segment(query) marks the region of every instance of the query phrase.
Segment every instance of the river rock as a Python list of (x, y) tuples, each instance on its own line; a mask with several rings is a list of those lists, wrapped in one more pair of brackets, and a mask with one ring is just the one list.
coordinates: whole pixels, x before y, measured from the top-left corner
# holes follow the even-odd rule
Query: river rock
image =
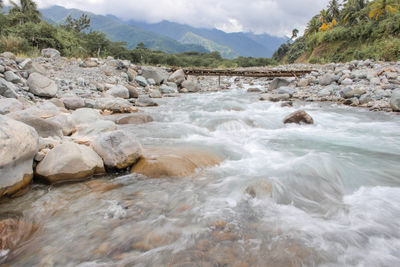
[(23, 123), (6, 117), (7, 116), (0, 115), (0, 196), (9, 195), (13, 194), (30, 183), (33, 177), (33, 170), (32, 168), (33, 160), (38, 150), (38, 135), (33, 128)]
[(44, 138), (53, 136), (62, 137), (63, 133), (61, 125), (55, 122), (31, 116), (27, 117), (23, 117), (16, 119), (34, 128), (39, 135), (39, 136)]
[(184, 80), (185, 82), (185, 74), (183, 70), (184, 69), (179, 69), (169, 76), (168, 80), (169, 82), (173, 82), (177, 84), (177, 85), (181, 85)]
[(200, 91), (201, 87), (200, 89), (200, 85), (197, 81), (191, 80), (184, 80), (186, 81), (182, 82), (181, 86), (186, 89), (187, 89), (188, 92), (196, 92)]
[(52, 59), (59, 58), (60, 58), (60, 52), (58, 50), (51, 48), (45, 48), (47, 49), (42, 49), (41, 53), (43, 57), (50, 58), (54, 58)]
[(66, 97), (61, 99), (65, 108), (69, 109), (70, 110), (75, 110), (80, 108), (84, 108), (85, 107), (85, 103), (84, 99), (79, 97), (74, 96), (72, 97)]
[(123, 169), (129, 167), (139, 160), (142, 154), (142, 148), (140, 144), (135, 140), (135, 136), (126, 132), (118, 130), (120, 131), (116, 131), (105, 133), (100, 135), (92, 142), (92, 146), (95, 152), (102, 158), (104, 163), (106, 167), (110, 168)]
[(168, 86), (169, 85), (162, 84), (164, 85), (161, 85), (159, 89), (162, 94), (173, 94), (178, 92), (176, 88)]
[(392, 94), (391, 100), (390, 101), (390, 105), (393, 111), (400, 111), (400, 89), (396, 89), (398, 90), (395, 90)]
[(67, 143), (61, 144), (52, 149), (38, 165), (36, 169), (36, 176), (49, 182), (61, 182), (85, 179), (95, 174), (104, 173), (104, 167), (103, 162), (100, 156), (90, 148), (84, 145), (80, 145), (70, 142), (72, 143)]
[(135, 80), (140, 86), (147, 87), (148, 85), (148, 83), (146, 79), (142, 76), (137, 76), (136, 75)]
[(195, 173), (196, 169), (210, 167), (218, 164), (222, 161), (221, 157), (211, 152), (205, 150), (193, 148), (154, 148), (152, 149), (148, 149), (143, 152), (143, 157), (131, 168), (131, 173), (136, 173), (144, 175), (150, 178), (177, 177), (184, 177)]
[(5, 115), (11, 112), (14, 112), (19, 111), (24, 109), (24, 105), (19, 101), (17, 99), (11, 98), (3, 98), (5, 99), (0, 99), (0, 115)]
[(27, 81), (30, 91), (34, 94), (38, 96), (45, 97), (53, 97), (57, 94), (58, 88), (55, 82), (44, 76), (38, 73), (32, 73), (29, 77)]
[(8, 98), (18, 98), (18, 94), (16, 93), (18, 90), (18, 88), (13, 84), (9, 82), (2, 78), (0, 78), (0, 95), (1, 95)]
[(22, 81), (21, 77), (20, 77), (13, 72), (11, 71), (7, 71), (4, 73), (6, 81), (14, 83), (20, 83)]
[(71, 116), (72, 116), (72, 118), (77, 125), (82, 124), (92, 123), (101, 119), (101, 116), (98, 110), (87, 108), (82, 108), (74, 111)]
[(147, 80), (152, 79), (154, 80), (155, 84), (159, 85), (163, 82), (165, 78), (165, 75), (162, 70), (163, 69), (151, 67), (142, 67), (142, 76), (147, 79)]
[(124, 86), (122, 85), (116, 85), (107, 91), (107, 93), (115, 97), (119, 97), (124, 99), (128, 99), (130, 96), (129, 90)]
[(286, 124), (290, 123), (305, 124), (313, 124), (314, 122), (312, 117), (303, 110), (299, 110), (291, 114), (285, 118), (283, 122)]
[(277, 89), (283, 86), (287, 86), (291, 83), (286, 79), (282, 78), (274, 78), (274, 79), (271, 83), (269, 87), (269, 90), (272, 91)]

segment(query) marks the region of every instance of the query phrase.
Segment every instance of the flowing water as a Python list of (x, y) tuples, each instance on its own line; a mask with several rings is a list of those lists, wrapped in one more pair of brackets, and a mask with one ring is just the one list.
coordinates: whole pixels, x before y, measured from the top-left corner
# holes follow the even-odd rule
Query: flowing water
[[(394, 114), (377, 113), (326, 103), (295, 103), (294, 107), (281, 107), (279, 103), (259, 102), (257, 94), (246, 93), (246, 89), (234, 89), (222, 92), (182, 95), (177, 98), (161, 99), (159, 107), (146, 109), (156, 121), (148, 124), (124, 127), (135, 134), (144, 147), (198, 147), (213, 151), (225, 159), (220, 165), (197, 171), (195, 175), (184, 178), (148, 179), (139, 175), (123, 173), (98, 179), (94, 181), (56, 186), (35, 185), (28, 194), (0, 205), (1, 215), (14, 216), (34, 224), (38, 229), (29, 239), (13, 251), (0, 251), (1, 259), (14, 266), (285, 266), (400, 266), (400, 117)], [(306, 110), (315, 120), (314, 126), (285, 125), (281, 122), (285, 116), (300, 108)]]

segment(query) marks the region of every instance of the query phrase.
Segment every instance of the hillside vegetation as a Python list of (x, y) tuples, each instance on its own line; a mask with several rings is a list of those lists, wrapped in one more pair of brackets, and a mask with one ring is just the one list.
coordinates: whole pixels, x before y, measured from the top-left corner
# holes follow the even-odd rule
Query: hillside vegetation
[[(38, 56), (41, 49), (50, 47), (59, 50), (63, 56), (84, 58), (89, 57), (103, 57), (112, 56), (121, 59), (128, 59), (135, 63), (142, 64), (179, 66), (186, 67), (190, 66), (201, 67), (240, 67), (261, 66), (270, 65), (276, 63), (273, 59), (265, 58), (239, 57), (233, 60), (223, 58), (219, 52), (186, 51), (182, 53), (169, 54), (161, 50), (162, 43), (156, 40), (149, 46), (154, 48), (149, 50), (148, 45), (142, 42), (138, 43), (134, 49), (130, 49), (126, 42), (114, 42), (107, 38), (105, 33), (91, 29), (91, 17), (83, 13), (79, 17), (67, 16), (63, 22), (58, 21), (56, 25), (42, 19), (42, 15), (38, 9), (34, 0), (20, 0), (18, 4), (14, 3), (7, 13), (0, 13), (0, 52), (9, 51), (17, 54), (21, 56)], [(2, 0), (0, 0), (0, 11), (2, 7)], [(131, 32), (132, 36), (136, 38), (135, 34)]]
[(349, 0), (341, 2), (336, 0), (332, 0), (326, 9), (321, 10), (320, 14), (313, 17), (309, 22), (305, 31), (304, 35), (298, 38), (292, 43), (288, 43), (284, 44), (274, 53), (273, 57), (276, 61), (289, 63), (300, 62), (320, 63), (339, 62), (344, 62), (354, 60), (371, 59), (389, 61), (395, 61), (400, 59), (400, 0), (376, 0), (372, 1), (360, 0)]

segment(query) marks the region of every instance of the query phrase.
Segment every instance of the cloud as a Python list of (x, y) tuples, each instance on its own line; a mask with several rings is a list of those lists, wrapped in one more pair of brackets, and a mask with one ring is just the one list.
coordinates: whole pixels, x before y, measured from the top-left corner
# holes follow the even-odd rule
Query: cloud
[(311, 17), (318, 13), (323, 8), (327, 6), (329, 0), (322, 0), (318, 1), (312, 0), (145, 0), (115, 0), (111, 1), (101, 0), (87, 0), (83, 1), (75, 0), (38, 0), (39, 7), (47, 7), (53, 5), (59, 5), (70, 8), (76, 8), (100, 14), (112, 14), (127, 20), (132, 19), (155, 23), (164, 20), (180, 23), (188, 24), (195, 27), (218, 28), (228, 32), (237, 31), (250, 31), (258, 33), (266, 33), (281, 36), (290, 34), (293, 28), (297, 28), (302, 31)]

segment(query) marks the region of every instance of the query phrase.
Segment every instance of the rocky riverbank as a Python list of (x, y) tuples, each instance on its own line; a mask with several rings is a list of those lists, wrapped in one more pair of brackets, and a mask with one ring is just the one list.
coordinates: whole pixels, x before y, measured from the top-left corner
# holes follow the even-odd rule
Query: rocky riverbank
[[(122, 125), (148, 123), (154, 119), (146, 113), (146, 108), (158, 105), (157, 99), (164, 97), (179, 97), (179, 94), (235, 88), (247, 88), (248, 92), (260, 94), (260, 100), (275, 101), (284, 101), (285, 106), (296, 100), (313, 101), (330, 101), (382, 111), (400, 111), (400, 63), (388, 63), (364, 61), (318, 66), (293, 65), (277, 67), (285, 69), (314, 69), (309, 75), (287, 79), (277, 78), (272, 81), (265, 78), (223, 78), (220, 86), (217, 78), (198, 78), (186, 77), (182, 69), (172, 73), (169, 69), (134, 65), (127, 61), (116, 60), (112, 58), (102, 59), (70, 59), (62, 58), (56, 49), (44, 49), (40, 58), (19, 58), (7, 52), (0, 55), (0, 197), (17, 195), (27, 189), (33, 178), (51, 183), (80, 180), (103, 173), (129, 169), (150, 176), (184, 176), (194, 172), (196, 168), (218, 164), (222, 159), (205, 151), (190, 150), (181, 152), (171, 148), (171, 153), (163, 153), (160, 148), (144, 149), (131, 134), (123, 130)], [(284, 122), (297, 122), (312, 123), (312, 119), (308, 114), (299, 112), (294, 119), (286, 118)], [(187, 153), (191, 154), (196, 160), (187, 161)]]

